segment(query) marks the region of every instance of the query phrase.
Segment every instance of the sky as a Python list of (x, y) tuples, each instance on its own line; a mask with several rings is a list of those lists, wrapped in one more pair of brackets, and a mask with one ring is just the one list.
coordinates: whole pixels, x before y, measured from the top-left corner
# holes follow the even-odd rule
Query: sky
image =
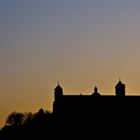
[(139, 74), (140, 70), (140, 54), (140, 1), (138, 0), (0, 0), (0, 128), (4, 124), (7, 116), (13, 111), (22, 112), (36, 112), (41, 108), (52, 111), (54, 89), (59, 81), (64, 90), (64, 94), (85, 94), (89, 95), (93, 93), (94, 86), (99, 87), (99, 92), (103, 95), (115, 95), (115, 88), (120, 76), (122, 82), (126, 84), (126, 95), (140, 95), (140, 78)]

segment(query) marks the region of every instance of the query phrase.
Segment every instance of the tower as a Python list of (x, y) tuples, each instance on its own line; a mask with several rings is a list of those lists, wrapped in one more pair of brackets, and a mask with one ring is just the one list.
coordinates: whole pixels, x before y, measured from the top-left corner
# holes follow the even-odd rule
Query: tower
[(56, 115), (61, 115), (62, 114), (63, 106), (63, 90), (60, 85), (58, 81), (58, 84), (55, 89), (54, 92), (54, 96), (53, 109), (53, 113)]
[(116, 84), (115, 90), (116, 96), (125, 96), (125, 84), (122, 83), (120, 79), (117, 85)]
[(93, 92), (92, 96), (101, 96), (99, 92), (98, 94), (98, 88), (96, 86), (94, 89), (94, 94)]
[(60, 85), (58, 81), (58, 84), (56, 88), (55, 87), (54, 96), (55, 101), (60, 99), (63, 95), (63, 90)]

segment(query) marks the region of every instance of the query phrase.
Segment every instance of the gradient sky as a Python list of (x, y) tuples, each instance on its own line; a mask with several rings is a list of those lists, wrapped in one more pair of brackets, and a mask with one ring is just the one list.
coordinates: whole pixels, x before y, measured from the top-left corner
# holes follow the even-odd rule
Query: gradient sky
[(52, 110), (54, 88), (57, 84), (58, 80), (64, 89), (65, 94), (91, 94), (95, 85), (99, 87), (99, 92), (104, 95), (108, 94), (113, 96), (115, 85), (120, 77), (126, 85), (126, 89), (127, 95), (140, 95), (140, 78), (139, 74), (140, 70), (140, 1), (138, 0), (0, 0), (0, 122), (2, 126), (8, 114), (14, 111), (23, 112), (37, 112), (41, 107), (48, 110)]

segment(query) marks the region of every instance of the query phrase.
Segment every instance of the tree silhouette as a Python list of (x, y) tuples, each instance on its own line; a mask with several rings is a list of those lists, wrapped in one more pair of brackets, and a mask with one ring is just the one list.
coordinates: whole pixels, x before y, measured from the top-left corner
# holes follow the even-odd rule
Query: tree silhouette
[(33, 113), (29, 112), (25, 112), (24, 114), (25, 118), (24, 123), (31, 121), (32, 121), (33, 117), (34, 117)]
[(13, 112), (8, 116), (8, 118), (6, 120), (6, 125), (17, 126), (18, 125), (22, 125), (24, 123), (25, 119), (25, 115), (23, 113)]

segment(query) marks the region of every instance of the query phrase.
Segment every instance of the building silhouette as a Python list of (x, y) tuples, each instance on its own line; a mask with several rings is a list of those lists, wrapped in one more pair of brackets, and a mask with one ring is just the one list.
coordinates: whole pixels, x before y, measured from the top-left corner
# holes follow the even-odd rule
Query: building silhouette
[[(119, 79), (119, 81), (115, 87), (115, 96), (113, 95), (102, 95), (98, 92), (98, 88), (96, 87), (94, 88), (94, 92), (90, 95), (81, 95), (83, 94), (77, 95), (64, 95), (63, 90), (59, 83), (55, 89), (54, 94), (53, 112), (53, 113), (57, 115), (65, 115), (69, 112), (75, 112), (76, 114), (82, 112), (83, 110), (84, 109), (90, 113), (92, 113), (94, 107), (95, 110), (95, 106), (99, 105), (98, 106), (98, 107), (102, 105), (104, 106), (107, 104), (115, 104), (119, 106), (119, 104), (122, 104), (128, 101), (128, 103), (133, 103), (133, 100), (129, 100), (130, 96), (125, 96), (125, 84), (123, 84)], [(123, 102), (121, 102), (121, 101), (123, 97)]]
[[(62, 87), (58, 84), (54, 92), (53, 113), (56, 119), (60, 121), (62, 120), (68, 122), (68, 120), (74, 121), (76, 125), (78, 122), (78, 127), (81, 123), (84, 124), (89, 125), (99, 126), (99, 123), (103, 128), (103, 126), (108, 125), (107, 122), (111, 122), (108, 124), (112, 125), (110, 127), (114, 127), (116, 124), (116, 128), (119, 125), (125, 124), (126, 118), (130, 120), (136, 121), (137, 125), (140, 118), (140, 96), (136, 96), (128, 95), (125, 94), (125, 84), (123, 84), (120, 79), (119, 81), (115, 87), (115, 95), (103, 95), (98, 92), (98, 88), (96, 87), (94, 88), (94, 92), (90, 95), (64, 95)], [(112, 119), (113, 124), (111, 123)], [(114, 122), (116, 123), (115, 125)]]
[(115, 95), (104, 95), (100, 94), (97, 87), (95, 87), (93, 92), (89, 95), (65, 95), (62, 88), (59, 83), (55, 88), (54, 93), (53, 112), (51, 113), (44, 112), (42, 108), (30, 118), (25, 123), (21, 125), (5, 126), (0, 133), (0, 139), (6, 140), (7, 139), (17, 139), (21, 138), (28, 139), (36, 139), (38, 136), (38, 139), (43, 139), (47, 136), (50, 136), (50, 140), (55, 138), (60, 139), (64, 138), (65, 139), (69, 138), (72, 139), (83, 139), (85, 136), (85, 139), (101, 139), (99, 138), (109, 139), (107, 138), (113, 139), (117, 138), (117, 139), (129, 137), (130, 139), (130, 133), (135, 140), (134, 136), (139, 137), (140, 115), (140, 96), (129, 96), (125, 94), (125, 85), (119, 80), (115, 87)]

